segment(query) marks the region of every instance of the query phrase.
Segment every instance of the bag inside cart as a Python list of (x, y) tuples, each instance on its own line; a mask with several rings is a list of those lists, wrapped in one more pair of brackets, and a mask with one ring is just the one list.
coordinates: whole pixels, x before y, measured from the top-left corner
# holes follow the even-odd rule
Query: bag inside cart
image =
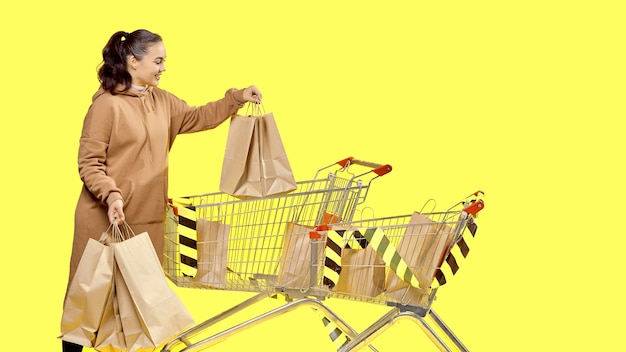
[(228, 268), (227, 267), (228, 245), (228, 239), (230, 226), (217, 221), (210, 221), (203, 219), (198, 219), (196, 224), (197, 228), (197, 253), (198, 257), (197, 264), (197, 272), (194, 277), (194, 281), (214, 288), (225, 288), (226, 284)]
[(383, 293), (385, 282), (385, 265), (383, 261), (370, 246), (363, 248), (343, 248), (341, 258), (341, 270), (336, 287), (334, 289), (336, 292), (357, 297), (375, 297)]
[(281, 256), (279, 262), (279, 267), (277, 279), (277, 285), (290, 288), (306, 289), (310, 287), (311, 277), (311, 240), (309, 233), (314, 227), (288, 223), (285, 233)]
[(396, 272), (390, 271), (387, 277), (386, 296), (404, 304), (409, 304), (422, 307), (429, 305), (427, 301), (431, 290), (431, 285), (441, 265), (446, 251), (451, 245), (453, 238), (452, 228), (442, 223), (435, 223), (425, 215), (414, 212), (411, 217), (403, 235), (397, 245), (397, 252), (406, 262), (410, 271), (416, 276), (420, 286), (416, 287), (399, 276)]

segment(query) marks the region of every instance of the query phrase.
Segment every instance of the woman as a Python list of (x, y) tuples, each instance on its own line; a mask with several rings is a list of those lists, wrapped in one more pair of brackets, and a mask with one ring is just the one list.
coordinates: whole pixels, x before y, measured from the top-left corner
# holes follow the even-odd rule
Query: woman
[[(168, 182), (168, 153), (177, 135), (215, 128), (226, 120), (247, 102), (260, 103), (262, 95), (255, 85), (241, 90), (229, 89), (223, 98), (199, 107), (191, 107), (175, 96), (157, 87), (162, 74), (165, 70), (165, 49), (161, 36), (146, 30), (138, 30), (131, 33), (117, 32), (110, 39), (102, 51), (104, 61), (98, 72), (100, 87), (93, 97), (91, 105), (86, 115), (79, 146), (78, 161), (79, 174), (84, 184), (76, 207), (74, 238), (70, 266), (69, 283), (73, 276), (89, 238), (98, 239), (111, 223), (127, 221), (135, 233), (148, 232), (158, 254), (162, 257)], [(82, 346), (63, 340), (63, 351), (82, 351)]]

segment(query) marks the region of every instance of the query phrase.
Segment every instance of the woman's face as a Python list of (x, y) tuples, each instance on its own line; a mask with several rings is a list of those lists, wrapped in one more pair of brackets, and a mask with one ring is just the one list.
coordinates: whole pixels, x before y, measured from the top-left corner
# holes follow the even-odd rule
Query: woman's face
[(165, 63), (166, 54), (164, 45), (161, 41), (148, 46), (148, 51), (141, 60), (137, 60), (134, 56), (130, 56), (128, 63), (128, 70), (132, 77), (132, 84), (140, 86), (157, 86), (159, 82), (162, 72), (166, 70)]

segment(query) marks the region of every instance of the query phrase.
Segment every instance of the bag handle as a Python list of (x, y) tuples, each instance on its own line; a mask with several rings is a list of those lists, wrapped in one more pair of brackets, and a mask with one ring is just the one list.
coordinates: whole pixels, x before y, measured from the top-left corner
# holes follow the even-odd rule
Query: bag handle
[(110, 224), (106, 231), (102, 233), (102, 234), (99, 240), (102, 244), (107, 244), (125, 241), (135, 236), (134, 232), (130, 226), (125, 220), (120, 224), (114, 223)]
[(246, 111), (245, 116), (252, 117), (258, 117), (262, 116), (266, 114), (265, 111), (263, 104), (258, 104), (250, 102), (246, 102)]

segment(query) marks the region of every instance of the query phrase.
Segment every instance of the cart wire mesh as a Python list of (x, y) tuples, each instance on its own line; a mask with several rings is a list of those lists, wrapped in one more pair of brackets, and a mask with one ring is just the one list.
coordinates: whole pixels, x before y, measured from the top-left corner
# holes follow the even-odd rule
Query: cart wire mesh
[[(316, 225), (350, 220), (359, 204), (363, 203), (373, 180), (391, 171), (391, 166), (376, 164), (352, 158), (347, 158), (317, 171), (314, 179), (297, 183), (297, 188), (294, 192), (258, 198), (239, 199), (222, 192), (172, 198), (165, 235), (164, 270), (172, 282), (179, 286), (199, 288), (262, 292), (283, 287), (289, 282), (287, 289), (293, 289), (294, 293), (306, 291), (312, 284), (311, 280), (299, 282), (280, 280), (286, 266), (300, 265), (301, 257), (294, 258), (295, 264), (286, 261), (283, 248), (301, 233), (314, 229)], [(364, 173), (353, 173), (353, 164), (372, 169)], [(334, 166), (335, 170), (320, 177), (323, 171)], [(310, 261), (304, 270), (311, 270)]]

